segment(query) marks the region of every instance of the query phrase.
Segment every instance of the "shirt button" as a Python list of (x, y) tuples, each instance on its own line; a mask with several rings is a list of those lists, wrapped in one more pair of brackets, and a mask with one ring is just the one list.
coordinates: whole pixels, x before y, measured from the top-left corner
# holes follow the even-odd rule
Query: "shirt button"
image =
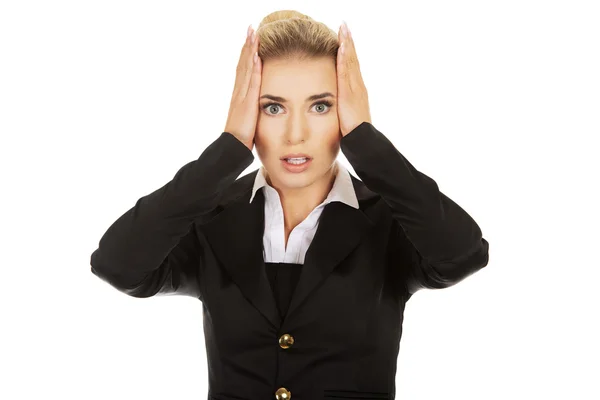
[(286, 349), (290, 347), (294, 344), (294, 339), (291, 335), (286, 333), (279, 338), (279, 344), (281, 348)]
[(277, 400), (290, 400), (291, 398), (291, 392), (286, 389), (287, 388), (282, 387), (278, 389), (275, 394)]

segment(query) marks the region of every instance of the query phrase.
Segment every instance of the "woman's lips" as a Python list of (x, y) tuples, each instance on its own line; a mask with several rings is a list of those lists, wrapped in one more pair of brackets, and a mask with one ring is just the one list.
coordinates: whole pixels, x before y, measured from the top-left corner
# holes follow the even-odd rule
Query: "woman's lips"
[(281, 160), (282, 165), (288, 172), (295, 173), (299, 173), (305, 171), (310, 165), (312, 161), (312, 159), (306, 159), (308, 160), (301, 164), (294, 164), (290, 163), (284, 159)]
[(282, 157), (281, 158), (281, 159), (298, 158), (306, 158), (310, 159), (311, 157), (306, 154), (302, 153), (293, 153), (291, 154), (286, 155)]

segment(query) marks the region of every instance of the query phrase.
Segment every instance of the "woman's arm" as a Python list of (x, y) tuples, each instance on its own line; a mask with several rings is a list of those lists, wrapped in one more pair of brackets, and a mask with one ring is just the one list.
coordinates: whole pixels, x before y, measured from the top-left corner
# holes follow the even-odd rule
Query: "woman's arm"
[(250, 149), (228, 132), (223, 132), (197, 159), (183, 166), (167, 184), (153, 192), (137, 200), (136, 204), (113, 223), (100, 239), (99, 246), (91, 255), (91, 272), (126, 294), (136, 297), (148, 297), (158, 294), (179, 294), (200, 297), (199, 285), (200, 275), (200, 243), (196, 234), (194, 220), (214, 209), (221, 195), (253, 161), (254, 157)]
[(402, 273), (408, 293), (412, 294), (422, 288), (445, 288), (453, 285), (487, 265), (489, 244), (482, 236), (482, 232), (476, 222), (456, 203), (439, 191), (438, 186), (434, 180), (415, 169), (384, 135), (368, 122), (363, 122), (341, 139), (341, 149), (361, 179), (369, 189), (379, 194), (389, 206), (395, 223), (395, 251), (402, 252)]

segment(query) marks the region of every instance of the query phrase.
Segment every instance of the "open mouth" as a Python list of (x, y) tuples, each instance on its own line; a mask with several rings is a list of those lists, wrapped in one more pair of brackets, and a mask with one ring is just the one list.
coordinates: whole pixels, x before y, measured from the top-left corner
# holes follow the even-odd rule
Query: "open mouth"
[(285, 158), (281, 160), (281, 161), (284, 168), (290, 172), (301, 172), (307, 169), (310, 164), (311, 164), (312, 160), (311, 158), (297, 158), (289, 159)]

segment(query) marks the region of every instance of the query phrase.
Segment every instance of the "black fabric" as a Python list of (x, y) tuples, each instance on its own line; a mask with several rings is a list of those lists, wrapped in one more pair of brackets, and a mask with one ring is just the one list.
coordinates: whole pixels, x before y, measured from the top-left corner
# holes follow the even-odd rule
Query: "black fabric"
[[(449, 288), (487, 265), (489, 245), (473, 218), (439, 189), (436, 181), (416, 169), (380, 131), (365, 121), (341, 139), (340, 148), (360, 179), (350, 176), (360, 207), (356, 209), (336, 200), (324, 206), (315, 235), (306, 252), (296, 287), (286, 291), (295, 281), (280, 264), (275, 285), (271, 285), (265, 272), (263, 250), (265, 200), (262, 190), (249, 202), (258, 170), (237, 179), (255, 159), (251, 150), (227, 131), (203, 151), (199, 158), (181, 167), (169, 183), (140, 198), (107, 229), (90, 259), (91, 272), (126, 294), (139, 298), (171, 294), (193, 296), (202, 302), (209, 385), (208, 395), (194, 392), (190, 397), (217, 400), (272, 400), (280, 387), (293, 393), (293, 400), (344, 399), (395, 399), (395, 382), (405, 304), (418, 290)], [(291, 296), (285, 318), (281, 317), (271, 288), (278, 289), (278, 297)], [(153, 381), (136, 386), (140, 398), (151, 396)], [(464, 384), (475, 366), (461, 366), (460, 372), (452, 371)], [(278, 342), (284, 333), (295, 338), (292, 346), (283, 349)], [(169, 341), (145, 349), (148, 353), (169, 351)], [(114, 354), (133, 368), (140, 362), (126, 354)], [(435, 334), (443, 340), (444, 330)]]
[(280, 262), (265, 262), (265, 267), (278, 309), (281, 317), (283, 318), (287, 312), (291, 299), (299, 278), (303, 264), (299, 264)]

